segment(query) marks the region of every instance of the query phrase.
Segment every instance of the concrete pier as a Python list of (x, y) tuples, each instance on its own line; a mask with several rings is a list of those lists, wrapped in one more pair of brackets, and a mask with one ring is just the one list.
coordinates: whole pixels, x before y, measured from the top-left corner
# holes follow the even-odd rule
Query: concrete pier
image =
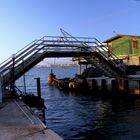
[(115, 78), (103, 77), (87, 78), (87, 82), (90, 90), (93, 90), (94, 92), (99, 91), (103, 91), (101, 92), (108, 91), (112, 93), (123, 94), (123, 95), (130, 94), (137, 95), (139, 94), (140, 96), (140, 77), (137, 76), (139, 75), (134, 75), (136, 76), (131, 77), (133, 76), (126, 78), (128, 79), (122, 78)]
[(46, 127), (39, 119), (38, 117), (31, 113), (31, 112), (27, 106), (21, 101), (16, 99), (7, 99), (5, 100), (4, 100), (0, 107), (0, 140), (62, 140), (62, 138), (54, 132)]

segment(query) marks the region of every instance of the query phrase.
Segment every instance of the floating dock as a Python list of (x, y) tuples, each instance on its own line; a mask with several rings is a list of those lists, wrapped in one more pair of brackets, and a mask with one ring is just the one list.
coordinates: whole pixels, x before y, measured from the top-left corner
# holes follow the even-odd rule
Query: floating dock
[(62, 138), (54, 132), (46, 127), (38, 117), (29, 110), (31, 109), (20, 100), (18, 99), (5, 99), (1, 105), (0, 106), (0, 140), (63, 140), (63, 138)]

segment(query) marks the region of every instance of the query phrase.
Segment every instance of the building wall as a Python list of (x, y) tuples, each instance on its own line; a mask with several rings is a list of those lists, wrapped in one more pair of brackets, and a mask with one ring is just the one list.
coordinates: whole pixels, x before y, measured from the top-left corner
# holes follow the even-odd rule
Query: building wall
[(108, 44), (109, 49), (116, 55), (120, 58), (123, 58), (125, 62), (129, 65), (139, 65), (140, 63), (140, 38), (136, 37), (131, 37), (126, 36), (122, 37), (112, 41), (109, 43)]

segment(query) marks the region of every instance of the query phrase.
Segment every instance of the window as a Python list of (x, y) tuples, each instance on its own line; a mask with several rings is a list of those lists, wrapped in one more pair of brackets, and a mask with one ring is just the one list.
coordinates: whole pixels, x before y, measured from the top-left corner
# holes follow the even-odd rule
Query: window
[(111, 51), (112, 51), (112, 44), (107, 44), (108, 50)]
[(138, 46), (138, 40), (132, 40), (132, 48), (136, 48), (137, 50)]

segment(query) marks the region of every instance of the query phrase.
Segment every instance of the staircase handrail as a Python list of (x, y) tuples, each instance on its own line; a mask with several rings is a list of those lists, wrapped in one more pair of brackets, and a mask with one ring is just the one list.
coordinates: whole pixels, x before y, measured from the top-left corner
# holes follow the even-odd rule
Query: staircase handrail
[[(37, 39), (31, 42), (24, 47), (14, 54), (14, 55), (16, 59), (19, 53), (19, 57), (20, 56), (20, 52), (21, 53), (25, 50), (29, 48), (30, 45), (31, 47), (31, 44), (38, 43), (36, 42), (42, 41), (45, 36), (40, 39), (38, 41)], [(0, 64), (0, 69), (5, 66), (7, 65), (12, 61), (13, 57), (12, 56), (10, 57), (1, 63)]]
[(105, 45), (95, 38), (95, 40), (97, 43), (95, 44), (100, 44), (101, 45), (103, 50), (105, 51), (104, 47), (105, 48), (107, 49), (109, 54), (111, 54), (111, 57), (117, 59), (119, 59), (119, 57), (118, 57), (105, 46)]
[[(23, 50), (29, 46), (34, 42), (37, 40), (35, 40), (33, 41), (20, 50), (16, 53), (14, 54), (16, 55)], [(10, 57), (6, 59), (6, 60), (1, 63), (0, 62), (0, 67), (1, 69), (1, 65), (5, 64), (3, 63), (9, 63), (10, 61), (8, 60), (12, 59), (12, 56), (10, 56)], [(8, 61), (9, 62), (7, 62), (7, 61)]]
[[(108, 61), (110, 56), (112, 58), (111, 61), (112, 59), (114, 60), (110, 62), (109, 60), (109, 63), (114, 65), (115, 65), (115, 66), (119, 64), (116, 64), (121, 62), (117, 61), (118, 59), (119, 61), (119, 57), (117, 57), (114, 53), (109, 50), (108, 49), (108, 48), (99, 41), (96, 39), (95, 40), (99, 43), (97, 43), (96, 44), (100, 43), (98, 44), (100, 44), (99, 47), (101, 44), (102, 47), (101, 48), (105, 51), (104, 47), (105, 48), (108, 50), (108, 54), (109, 56), (104, 55), (100, 50), (100, 54), (106, 59), (107, 59)], [(120, 70), (125, 71), (124, 67), (125, 66), (121, 65), (119, 67)], [(98, 50), (99, 52), (99, 49)]]
[[(13, 62), (14, 60), (14, 65), (17, 69), (18, 70), (22, 64), (23, 60), (30, 63), (30, 61), (34, 60), (38, 57), (40, 57), (41, 56), (36, 56), (37, 53), (41, 55), (47, 51), (51, 51), (60, 46), (60, 48), (63, 48), (63, 51), (67, 49), (72, 49), (72, 52), (75, 48), (75, 50), (79, 50), (82, 52), (93, 52), (97, 51), (99, 56), (97, 57), (101, 58), (101, 57), (108, 61), (108, 63), (113, 64), (111, 63), (116, 64), (116, 62), (115, 61), (111, 62), (107, 60), (109, 60), (109, 58), (108, 54), (110, 54), (110, 58), (112, 58), (114, 60), (118, 59), (118, 57), (110, 51), (109, 51), (107, 47), (100, 42), (95, 38), (81, 37), (74, 37), (64, 31), (62, 31), (62, 32), (64, 36), (45, 36), (38, 40), (35, 40), (30, 43), (16, 53), (15, 53), (13, 57), (12, 56), (10, 57), (0, 64), (0, 74), (3, 75), (8, 75), (3, 77), (9, 77), (10, 72), (13, 66)], [(120, 66), (120, 70), (123, 70), (123, 67)], [(65, 47), (61, 47), (62, 44)], [(88, 57), (87, 58), (88, 60)]]
[[(100, 56), (101, 54), (103, 58), (104, 56), (104, 60), (105, 58), (108, 62), (110, 56), (114, 61), (115, 59), (115, 61), (109, 62), (112, 66), (112, 64), (115, 65), (116, 67), (117, 63), (121, 63), (117, 61), (116, 63), (116, 60), (119, 60), (119, 58), (113, 53), (109, 50), (108, 49), (108, 48), (95, 38), (94, 37), (95, 42), (93, 43), (96, 44), (92, 46), (94, 47), (100, 52)], [(66, 40), (68, 36), (73, 38), (73, 39), (78, 41), (78, 39), (74, 37), (67, 32), (62, 29), (60, 29), (62, 33), (64, 36), (65, 38), (66, 36)], [(89, 48), (87, 43), (81, 43), (81, 45), (85, 46), (87, 49), (88, 47), (87, 51), (91, 51), (93, 50), (89, 50)], [(125, 71), (124, 67), (121, 65), (120, 64), (119, 68), (121, 71)], [(103, 52), (105, 52), (106, 53), (107, 51), (107, 55), (106, 56)], [(99, 50), (102, 49), (103, 51), (102, 53), (102, 51)]]
[[(24, 53), (28, 53), (26, 52), (29, 51), (31, 49), (33, 48), (31, 46), (38, 43), (38, 42), (43, 41), (47, 42), (46, 38), (50, 38), (53, 38), (50, 40), (50, 39), (49, 40), (50, 41), (52, 42), (50, 43), (54, 43), (54, 39), (56, 42), (59, 42), (59, 40), (65, 38), (61, 36), (45, 36), (41, 38), (42, 39), (32, 41), (32, 42), (27, 45), (16, 53), (14, 54), (14, 58), (16, 62), (16, 63), (20, 60), (22, 59), (20, 59), (22, 55), (25, 57)], [(12, 56), (10, 57), (0, 64), (0, 68), (2, 72), (2, 69), (6, 67), (7, 68), (11, 66), (12, 66), (13, 61), (13, 57)], [(83, 39), (87, 40), (91, 39), (90, 40), (93, 38), (81, 37), (77, 37), (78, 39), (83, 40)], [(80, 43), (82, 42), (78, 40), (75, 42)], [(70, 37), (68, 37), (68, 39), (73, 39)], [(68, 44), (69, 42), (69, 41), (67, 42)], [(66, 41), (64, 42), (66, 43)], [(33, 50), (35, 50), (34, 48)]]

